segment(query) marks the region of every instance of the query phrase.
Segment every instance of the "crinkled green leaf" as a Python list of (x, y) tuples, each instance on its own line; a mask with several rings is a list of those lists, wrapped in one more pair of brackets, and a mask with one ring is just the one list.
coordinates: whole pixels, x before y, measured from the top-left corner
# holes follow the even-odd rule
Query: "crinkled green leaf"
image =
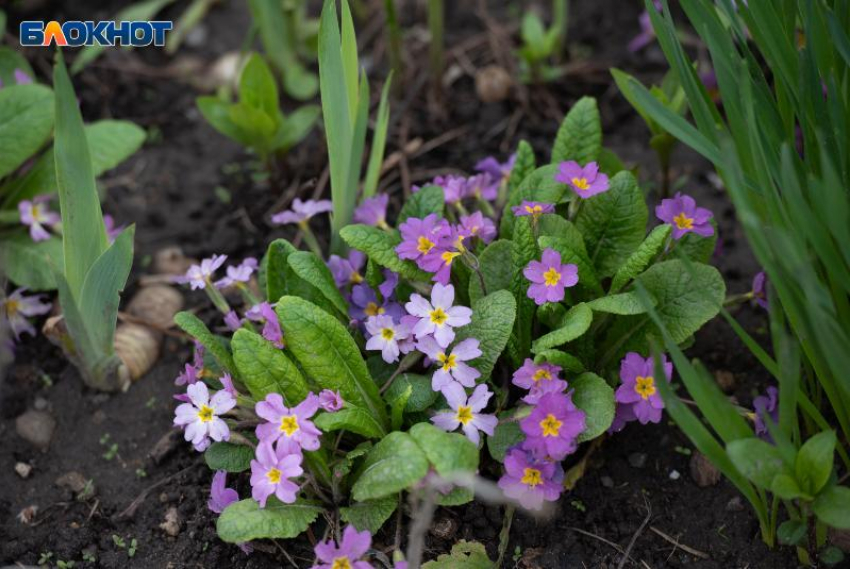
[(53, 271), (63, 266), (63, 253), (61, 240), (55, 237), (44, 241), (34, 242), (27, 233), (22, 232), (2, 237), (0, 241), (0, 264), (6, 277), (18, 286), (34, 291), (53, 290), (56, 286)]
[(622, 171), (611, 179), (608, 191), (584, 200), (576, 218), (576, 225), (584, 238), (588, 255), (599, 276), (612, 276), (638, 248), (644, 240), (648, 218), (648, 212), (643, 195), (634, 176), (630, 172)]
[(284, 504), (272, 496), (268, 500), (264, 508), (260, 508), (259, 504), (252, 499), (246, 499), (230, 504), (219, 517), (216, 526), (219, 538), (228, 543), (243, 543), (258, 539), (289, 539), (297, 536), (307, 529), (323, 510), (320, 504), (299, 500), (292, 504)]
[[(483, 278), (487, 294), (501, 290), (510, 290), (515, 271), (514, 254), (514, 243), (509, 240), (496, 240), (488, 245), (478, 257), (479, 269)], [(472, 274), (469, 283), (469, 295), (472, 303), (484, 296), (479, 278)]]
[(484, 545), (477, 542), (469, 542), (461, 540), (453, 545), (450, 554), (442, 554), (436, 560), (428, 562), (422, 565), (422, 569), (495, 569), (495, 564), (488, 557)]
[(794, 477), (788, 474), (780, 473), (773, 478), (770, 488), (771, 492), (781, 499), (786, 500), (795, 500), (799, 498), (812, 498), (802, 491)]
[(567, 238), (559, 237), (542, 236), (539, 240), (539, 244), (542, 249), (551, 248), (558, 252), (561, 256), (561, 262), (565, 264), (573, 264), (577, 265), (579, 281), (576, 286), (579, 290), (585, 291), (587, 295), (594, 297), (601, 296), (603, 291), (593, 265), (583, 247), (578, 247)]
[(617, 270), (611, 284), (610, 293), (616, 293), (632, 279), (644, 271), (649, 264), (659, 255), (673, 228), (667, 223), (656, 227), (650, 232), (641, 244)]
[(429, 463), (423, 450), (408, 433), (396, 431), (390, 433), (371, 449), (359, 471), (359, 476), (352, 489), (352, 494), (355, 500), (360, 501), (369, 500), (397, 494), (417, 483), (428, 473)]
[(515, 225), (514, 234), (513, 277), (511, 283), (511, 290), (516, 301), (516, 319), (513, 332), (509, 340), (508, 351), (514, 365), (518, 366), (530, 350), (532, 329), (535, 310), (535, 303), (527, 294), (529, 283), (522, 272), (531, 260), (539, 259), (540, 251), (534, 238), (534, 234), (529, 217), (519, 217)]
[(296, 296), (309, 301), (332, 314), (336, 312), (336, 306), (328, 300), (324, 294), (310, 282), (300, 277), (289, 263), (289, 256), (300, 251), (284, 239), (277, 239), (270, 244), (263, 262), (268, 302), (276, 303), (279, 298), (286, 295)]
[(715, 231), (713, 235), (709, 237), (705, 237), (692, 233), (685, 234), (682, 238), (675, 242), (675, 249), (677, 253), (684, 253), (693, 261), (703, 263), (708, 263), (711, 259), (717, 246), (718, 234), (716, 222), (713, 218), (710, 223), (715, 227)]
[(319, 387), (339, 391), (344, 400), (369, 411), (384, 429), (388, 424), (384, 404), (371, 377), (357, 345), (345, 327), (336, 319), (315, 305), (303, 299), (291, 296), (284, 296), (277, 303), (276, 310), (284, 335), (287, 347), (307, 375)]
[(340, 517), (344, 522), (353, 526), (359, 531), (368, 531), (374, 535), (392, 515), (398, 505), (398, 498), (393, 495), (383, 498), (358, 502), (354, 502), (350, 507), (340, 507)]
[(423, 451), (428, 460), (440, 476), (449, 477), (458, 473), (473, 473), (478, 470), (479, 458), (478, 447), (461, 433), (449, 433), (429, 423), (418, 423), (411, 428), (409, 433)]
[(596, 100), (590, 97), (583, 97), (572, 107), (559, 128), (552, 150), (551, 163), (556, 164), (566, 161), (575, 161), (583, 166), (590, 162), (598, 160), (602, 146), (602, 136), (601, 121)]
[(287, 258), (288, 263), (298, 277), (311, 284), (344, 316), (348, 314), (348, 306), (341, 292), (337, 287), (332, 274), (326, 264), (312, 252), (298, 251), (290, 254)]
[(532, 352), (536, 354), (543, 351), (560, 346), (581, 336), (589, 329), (593, 316), (591, 309), (584, 303), (580, 303), (569, 310), (564, 319), (560, 328), (542, 336), (533, 342), (532, 347)]
[(36, 152), (48, 139), (53, 128), (54, 116), (54, 94), (49, 88), (38, 84), (10, 85), (0, 90), (0, 178), (4, 177), (15, 170)]
[(472, 315), (470, 324), (459, 329), (455, 340), (459, 342), (467, 338), (475, 338), (479, 340), (482, 355), (468, 363), (481, 373), (482, 378), (488, 378), (492, 372), (497, 360), (508, 343), (517, 313), (516, 302), (512, 294), (506, 290), (500, 290), (478, 300), (472, 304)]
[(204, 458), (210, 469), (217, 471), (222, 470), (228, 472), (236, 473), (245, 471), (249, 469), (251, 460), (254, 458), (255, 453), (254, 449), (250, 446), (225, 442), (214, 442), (204, 453)]
[(387, 390), (384, 396), (389, 403), (397, 400), (406, 392), (408, 388), (411, 388), (411, 393), (405, 404), (404, 410), (409, 413), (425, 411), (436, 401), (439, 393), (434, 391), (431, 387), (431, 377), (422, 375), (408, 373), (404, 373), (396, 377), (392, 384)]
[(352, 469), (356, 460), (365, 456), (373, 446), (372, 441), (364, 441), (359, 444), (334, 465), (333, 470), (333, 474), (337, 479), (341, 479), (347, 475)]
[(318, 428), (324, 432), (340, 430), (344, 430), (352, 432), (368, 438), (380, 438), (384, 432), (383, 428), (376, 418), (363, 408), (349, 405), (338, 411), (331, 413), (322, 413), (315, 418), (314, 422)]
[(518, 444), (525, 438), (518, 421), (504, 421), (499, 423), (494, 431), (494, 435), (486, 437), (486, 444), (491, 457), (498, 462), (503, 462), (507, 452), (510, 448)]
[(747, 478), (757, 486), (766, 490), (770, 490), (774, 479), (777, 475), (788, 473), (777, 447), (755, 437), (733, 441), (727, 445), (727, 454), (737, 469)]
[(340, 235), (349, 246), (365, 253), (375, 262), (383, 267), (390, 269), (406, 278), (413, 280), (430, 281), (431, 275), (417, 267), (414, 262), (400, 259), (394, 250), (401, 242), (400, 236), (396, 233), (388, 233), (378, 228), (359, 224), (347, 226), (340, 231)]
[(581, 373), (585, 371), (585, 367), (579, 359), (568, 353), (559, 350), (551, 349), (543, 350), (536, 354), (534, 360), (536, 364), (547, 362), (548, 363), (559, 366), (566, 372)]
[(270, 393), (278, 393), (282, 395), (289, 406), (294, 406), (304, 400), (309, 392), (309, 388), (300, 371), (284, 352), (258, 334), (243, 328), (234, 333), (231, 343), (233, 359), (241, 380), (255, 399), (260, 400)]
[(514, 224), (517, 218), (513, 214), (512, 207), (520, 204), (524, 201), (534, 201), (544, 203), (557, 204), (572, 197), (567, 192), (567, 186), (554, 180), (559, 168), (554, 163), (536, 169), (527, 175), (517, 189), (510, 194), (503, 213), (500, 228), (500, 237), (504, 239), (512, 237)]
[(406, 200), (398, 216), (397, 225), (400, 225), (409, 218), (417, 218), (421, 219), (431, 214), (435, 214), (442, 217), (445, 201), (443, 189), (439, 186), (430, 184), (423, 187)]
[(543, 214), (538, 220), (538, 224), (537, 233), (538, 237), (545, 236), (555, 237), (563, 239), (569, 243), (573, 247), (586, 254), (586, 250), (583, 236), (574, 223), (571, 222), (557, 214)]
[(391, 428), (393, 431), (400, 430), (403, 424), (404, 413), (407, 402), (412, 394), (413, 388), (411, 385), (407, 385), (404, 389), (396, 394), (396, 398), (392, 400), (387, 400), (390, 407)]
[(517, 147), (515, 162), (508, 179), (508, 201), (512, 201), (511, 195), (517, 190), (525, 179), (536, 167), (536, 161), (533, 149), (527, 141), (521, 140)]
[(595, 374), (587, 372), (569, 381), (569, 388), (574, 390), (572, 399), (574, 404), (585, 413), (586, 428), (577, 438), (578, 443), (594, 439), (606, 432), (613, 422), (615, 411), (614, 392), (610, 385), (603, 379)]
[(643, 314), (647, 312), (647, 308), (642, 302), (639, 296), (635, 291), (605, 296), (586, 303), (593, 311), (598, 312), (620, 315), (632, 315)]
[(212, 354), (219, 366), (234, 377), (239, 378), (238, 371), (231, 354), (224, 342), (222, 338), (213, 334), (200, 319), (191, 313), (183, 311), (176, 314), (174, 318), (175, 324), (203, 345), (210, 354)]

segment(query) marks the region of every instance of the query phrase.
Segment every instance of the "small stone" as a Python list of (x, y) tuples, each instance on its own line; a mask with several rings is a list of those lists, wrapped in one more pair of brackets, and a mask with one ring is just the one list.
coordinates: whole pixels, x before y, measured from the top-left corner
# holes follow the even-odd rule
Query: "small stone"
[(17, 462), (15, 465), (15, 470), (18, 475), (23, 479), (25, 479), (29, 477), (32, 471), (32, 467), (30, 464), (22, 462)]
[(734, 391), (736, 383), (734, 374), (730, 371), (726, 370), (719, 370), (715, 372), (715, 378), (718, 385), (722, 391), (728, 394)]
[(670, 471), (669, 476), (670, 479), (675, 481), (680, 479), (681, 475), (676, 469)]
[(648, 456), (646, 453), (631, 453), (628, 457), (628, 462), (632, 467), (640, 469), (644, 468), (647, 462)]
[(103, 410), (99, 409), (92, 414), (92, 422), (97, 425), (104, 423), (106, 421), (107, 417), (106, 413)]
[(837, 547), (846, 553), (850, 553), (850, 530), (843, 530), (834, 528), (830, 528), (828, 534), (830, 543)]
[(31, 524), (34, 521), (39, 509), (37, 505), (31, 505), (24, 508), (18, 513), (17, 518), (22, 524), (27, 525)]
[(429, 531), (433, 535), (438, 538), (446, 540), (451, 540), (457, 532), (459, 525), (454, 519), (444, 515), (444, 517), (438, 518), (432, 525)]
[(159, 494), (159, 499), (160, 503), (166, 503), (169, 501), (169, 497), (167, 493), (163, 492)]
[(188, 270), (191, 265), (197, 262), (195, 259), (187, 258), (180, 247), (175, 246), (167, 247), (155, 253), (152, 267), (152, 271), (157, 274), (174, 275), (182, 275)]
[(721, 472), (703, 454), (695, 450), (692, 454), (689, 464), (690, 474), (695, 483), (700, 487), (708, 487), (716, 485), (721, 480)]
[(165, 531), (168, 536), (175, 537), (180, 533), (181, 527), (180, 520), (177, 508), (173, 507), (169, 507), (165, 514), (165, 521), (158, 526)]
[(165, 433), (157, 442), (148, 454), (148, 456), (155, 464), (159, 464), (178, 447), (182, 438), (181, 431), (172, 429)]
[(15, 424), (17, 433), (24, 439), (45, 452), (49, 446), (56, 427), (56, 421), (50, 414), (44, 411), (30, 410), (16, 418)]
[(729, 500), (725, 506), (725, 510), (729, 512), (739, 512), (744, 511), (745, 507), (742, 500), (740, 496), (735, 496)]
[(476, 72), (475, 79), (476, 92), (479, 99), (485, 103), (493, 103), (502, 101), (506, 99), (510, 93), (513, 81), (509, 73), (501, 67), (496, 65), (489, 65)]
[(609, 489), (614, 487), (614, 482), (612, 478), (608, 476), (603, 476), (600, 478), (600, 482), (602, 486)]
[(37, 397), (34, 402), (33, 405), (35, 409), (40, 411), (44, 411), (48, 409), (49, 405), (48, 401), (42, 397)]
[(55, 480), (55, 483), (58, 487), (67, 489), (74, 493), (76, 497), (86, 490), (89, 481), (80, 473), (76, 471), (71, 471), (62, 475)]

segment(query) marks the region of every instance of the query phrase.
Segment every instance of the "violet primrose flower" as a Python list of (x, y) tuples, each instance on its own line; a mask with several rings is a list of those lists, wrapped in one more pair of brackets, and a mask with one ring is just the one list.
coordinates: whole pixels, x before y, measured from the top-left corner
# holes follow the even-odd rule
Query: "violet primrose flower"
[[(654, 362), (651, 357), (645, 359), (639, 354), (635, 352), (628, 352), (621, 362), (620, 376), (622, 383), (615, 392), (615, 396), (621, 421), (625, 422), (630, 416), (626, 410), (620, 411), (620, 407), (629, 407), (634, 418), (643, 424), (660, 422), (664, 405), (663, 400), (657, 390), (655, 377)], [(671, 380), (673, 367), (672, 363), (667, 361), (666, 356), (662, 355), (662, 363), (666, 377), (666, 382)]]
[(27, 73), (20, 69), (16, 68), (13, 72), (13, 76), (16, 83), (18, 85), (32, 84), (33, 80)]
[(20, 336), (25, 333), (31, 336), (36, 336), (36, 331), (27, 318), (49, 313), (52, 307), (50, 303), (42, 301), (42, 295), (24, 296), (25, 288), (18, 288), (5, 298), (0, 299), (0, 314), (17, 341), (21, 340)]
[(767, 296), (767, 278), (764, 271), (761, 271), (755, 275), (752, 284), (752, 292), (753, 298), (759, 306), (767, 310), (769, 306)]
[(365, 199), (354, 211), (353, 218), (354, 222), (382, 228), (387, 228), (386, 217), (386, 212), (389, 198), (389, 194), (379, 194), (373, 197)]
[(272, 223), (282, 225), (296, 223), (300, 225), (305, 225), (314, 216), (323, 213), (332, 211), (333, 207), (331, 200), (309, 200), (303, 201), (298, 198), (294, 198), (291, 209), (273, 215), (271, 219)]
[(517, 386), (529, 390), (529, 394), (522, 399), (525, 403), (535, 405), (542, 396), (549, 393), (562, 393), (569, 385), (557, 375), (561, 372), (561, 367), (547, 363), (535, 364), (532, 359), (527, 358), (522, 366), (513, 374), (512, 383)]
[(318, 396), (319, 404), (320, 408), (326, 412), (334, 412), (338, 411), (343, 407), (344, 403), (339, 391), (334, 391), (327, 389), (323, 389)]
[(384, 303), (379, 305), (377, 296), (374, 290), (365, 283), (361, 283), (352, 287), (351, 303), (349, 309), (349, 316), (358, 321), (363, 321), (371, 317), (386, 315), (391, 316), (394, 320), (398, 320), (405, 314), (403, 309), (398, 303), (390, 301), (388, 295), (384, 295)]
[(494, 177), (485, 172), (469, 177), (466, 181), (465, 196), (477, 199), (482, 199), (488, 201), (492, 201), (496, 199), (501, 181), (501, 177)]
[(239, 329), (242, 325), (242, 321), (238, 315), (235, 310), (230, 310), (223, 318), (225, 324), (227, 328), (230, 332), (234, 332)]
[(214, 273), (227, 259), (227, 255), (212, 255), (214, 256), (202, 260), (200, 265), (192, 265), (188, 270), (185, 275), (175, 279), (176, 283), (189, 284), (192, 290), (203, 289), (212, 284), (212, 278)]
[(412, 331), (417, 339), (433, 334), (436, 341), (440, 347), (445, 348), (452, 342), (455, 336), (454, 328), (464, 326), (470, 323), (472, 312), (470, 308), (459, 306), (453, 306), (455, 290), (452, 285), (442, 285), (438, 283), (433, 286), (431, 300), (430, 302), (417, 293), (411, 295), (410, 300), (405, 306), (408, 313), (419, 318)]
[(352, 525), (348, 525), (344, 530), (338, 547), (333, 539), (317, 544), (314, 549), (316, 556), (322, 563), (315, 565), (310, 569), (373, 569), (373, 565), (365, 561), (360, 561), (370, 548), (372, 537), (369, 531), (358, 532)]
[(506, 181), (510, 176), (512, 170), (516, 160), (516, 154), (511, 154), (506, 163), (500, 163), (494, 156), (489, 156), (479, 161), (474, 168), (476, 171), (488, 174), (500, 182)]
[(380, 316), (374, 316), (367, 318), (365, 326), (367, 331), (371, 336), (365, 346), (367, 350), (380, 350), (383, 360), (387, 363), (393, 363), (397, 361), (401, 352), (399, 341), (407, 339), (411, 333), (410, 329), (403, 323), (396, 324), (391, 316), (385, 315)]
[(228, 426), (219, 416), (231, 410), (236, 404), (236, 400), (231, 394), (224, 390), (216, 392), (211, 398), (206, 384), (202, 382), (197, 382), (187, 387), (189, 402), (183, 403), (176, 408), (175, 414), (174, 425), (185, 428), (184, 439), (192, 443), (195, 449), (201, 452), (209, 446), (211, 439), (217, 442), (229, 440), (230, 432)]
[(104, 226), (107, 236), (107, 238), (110, 244), (114, 242), (118, 235), (124, 230), (126, 226), (122, 225), (116, 226), (114, 218), (108, 214), (103, 215)]
[(454, 204), (460, 202), (463, 198), (467, 197), (467, 180), (461, 176), (453, 175), (439, 176), (434, 179), (432, 183), (439, 186), (443, 189), (445, 201), (446, 204)]
[[(627, 44), (627, 50), (633, 53), (639, 51), (654, 41), (656, 37), (651, 21), (649, 13), (645, 10), (640, 14), (638, 19), (641, 31)], [(660, 12), (662, 8), (661, 0), (653, 0), (656, 9)]]
[(504, 461), (505, 473), (498, 482), (498, 486), (504, 491), (506, 497), (516, 500), (525, 508), (531, 510), (539, 510), (545, 501), (556, 501), (561, 494), (564, 474), (559, 463), (543, 460), (537, 460), (530, 454), (519, 448), (513, 448), (507, 454)]
[(449, 353), (447, 349), (440, 347), (434, 338), (430, 336), (426, 336), (417, 342), (417, 349), (425, 354), (434, 362), (440, 366), (432, 377), (432, 391), (441, 391), (447, 386), (455, 381), (466, 387), (471, 388), (475, 386), (475, 380), (480, 376), (480, 372), (465, 363), (482, 355), (478, 340), (474, 338), (468, 338), (455, 345)]
[(226, 487), (226, 479), (227, 471), (219, 470), (214, 475), (210, 490), (210, 497), (208, 501), (208, 508), (213, 512), (220, 515), (226, 507), (239, 499), (238, 494), (234, 489)]
[(480, 440), (479, 430), (492, 437), (498, 421), (496, 415), (479, 413), (486, 407), (492, 394), (486, 384), (481, 384), (476, 387), (471, 396), (467, 398), (464, 388), (458, 383), (451, 381), (442, 392), (453, 412), (438, 413), (430, 419), (436, 426), (449, 432), (454, 431), (460, 426), (468, 439), (477, 445)]
[(560, 163), (559, 172), (555, 177), (556, 181), (569, 185), (581, 198), (586, 199), (598, 194), (605, 192), (609, 189), (609, 182), (607, 174), (599, 173), (599, 168), (597, 162), (591, 162), (583, 167), (574, 161), (569, 161)]
[(691, 197), (678, 192), (673, 198), (665, 199), (655, 208), (656, 216), (662, 221), (672, 225), (672, 235), (674, 239), (678, 240), (688, 233), (692, 232), (704, 237), (711, 237), (714, 233), (714, 228), (710, 222), (713, 215), (710, 210), (696, 206), (695, 200)]
[(20, 221), (23, 225), (28, 226), (31, 239), (36, 242), (43, 241), (50, 238), (50, 234), (46, 228), (54, 228), (60, 223), (61, 219), (58, 213), (51, 211), (48, 206), (51, 196), (46, 195), (36, 197), (31, 200), (22, 200), (18, 205)]
[(290, 480), (303, 474), (301, 465), (303, 458), (300, 453), (290, 453), (284, 445), (278, 444), (276, 450), (270, 440), (262, 441), (257, 445), (256, 459), (251, 461), (251, 474), (252, 498), (258, 502), (261, 508), (265, 508), (268, 497), (274, 494), (282, 503), (295, 503), (299, 486)]
[(449, 234), (449, 224), (444, 220), (438, 218), (436, 214), (431, 214), (422, 219), (410, 218), (399, 226), (402, 239), (402, 243), (396, 247), (396, 251), (400, 258), (405, 259), (416, 260), (431, 252), (441, 238)]
[(566, 287), (571, 287), (578, 283), (578, 267), (574, 264), (562, 264), (560, 253), (552, 249), (548, 248), (543, 251), (541, 261), (530, 261), (523, 270), (523, 274), (531, 283), (526, 294), (538, 305), (542, 305), (548, 302), (559, 302), (564, 299)]
[(537, 459), (550, 459), (559, 461), (576, 450), (577, 446), (576, 439), (585, 429), (585, 413), (577, 408), (572, 401), (572, 392), (564, 394), (560, 393), (550, 393), (541, 397), (529, 416), (520, 422), (520, 427), (527, 437), (522, 448), (533, 453)]
[(523, 200), (521, 204), (512, 208), (514, 215), (518, 217), (530, 216), (536, 219), (541, 215), (555, 212), (555, 208), (554, 204)]
[(462, 254), (464, 235), (455, 229), (451, 229), (449, 234), (444, 236), (438, 241), (437, 246), (433, 247), (429, 252), (417, 260), (417, 265), (422, 269), (433, 274), (432, 281), (444, 285), (448, 285), (451, 277), (451, 268), (454, 260)]
[(262, 332), (262, 336), (267, 340), (273, 343), (277, 348), (284, 349), (283, 335), (277, 315), (271, 305), (267, 302), (262, 302), (248, 310), (245, 315), (250, 321), (264, 321), (264, 326)]
[(356, 250), (352, 250), (347, 259), (335, 255), (331, 255), (328, 260), (327, 265), (333, 276), (336, 285), (340, 288), (349, 284), (359, 284), (364, 280), (361, 272), (366, 262), (366, 257), (364, 253)]
[(319, 399), (311, 392), (301, 403), (290, 409), (285, 406), (282, 396), (277, 393), (268, 393), (264, 400), (257, 403), (255, 407), (256, 414), (268, 422), (257, 425), (255, 433), (260, 441), (271, 443), (277, 441), (278, 451), (284, 450), (289, 453), (298, 452), (302, 449), (309, 451), (317, 450), (320, 445), (319, 437), (322, 433), (309, 419), (316, 413), (319, 407)]
[(767, 426), (767, 418), (775, 424), (778, 423), (779, 418), (778, 399), (778, 389), (774, 386), (769, 386), (766, 390), (766, 394), (756, 397), (753, 401), (754, 412), (753, 416), (755, 431), (757, 436), (769, 442), (774, 442)]
[(198, 375), (200, 371), (196, 366), (190, 363), (186, 363), (184, 367), (184, 371), (179, 374), (175, 380), (175, 385), (181, 386), (182, 385), (194, 385), (198, 380)]
[(485, 244), (490, 242), (496, 237), (496, 228), (494, 222), (489, 218), (484, 216), (479, 210), (471, 214), (460, 218), (460, 226), (465, 233), (470, 237), (479, 237)]
[(252, 274), (258, 269), (258, 263), (256, 258), (250, 257), (243, 260), (241, 264), (237, 266), (228, 266), (226, 269), (226, 276), (215, 283), (216, 288), (223, 289), (239, 283), (248, 283)]

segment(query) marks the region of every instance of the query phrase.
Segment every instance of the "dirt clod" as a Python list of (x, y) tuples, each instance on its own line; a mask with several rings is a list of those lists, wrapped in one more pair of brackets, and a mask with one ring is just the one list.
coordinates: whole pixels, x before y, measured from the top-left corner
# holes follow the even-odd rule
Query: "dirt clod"
[(171, 507), (166, 510), (165, 517), (165, 521), (158, 526), (165, 531), (168, 536), (175, 537), (180, 534), (181, 526), (180, 516), (176, 507)]
[(31, 473), (33, 468), (30, 464), (22, 462), (17, 462), (15, 465), (15, 470), (18, 475), (23, 479), (25, 479), (29, 477)]
[(85, 490), (88, 483), (87, 479), (80, 473), (76, 471), (70, 471), (58, 477), (55, 482), (58, 487), (67, 489), (71, 491), (77, 496)]
[(641, 469), (645, 467), (649, 456), (645, 453), (631, 453), (628, 457), (628, 461), (630, 465), (634, 468)]
[(46, 411), (29, 410), (18, 417), (15, 422), (16, 432), (24, 439), (45, 452), (50, 445), (56, 426), (56, 420)]
[(715, 378), (718, 385), (723, 392), (728, 394), (734, 391), (736, 384), (735, 377), (733, 373), (727, 370), (719, 370), (715, 372)]
[(475, 78), (476, 93), (479, 99), (485, 103), (495, 103), (505, 100), (509, 95), (513, 82), (511, 77), (505, 69), (496, 65), (490, 65), (477, 71)]
[(722, 476), (720, 471), (709, 461), (707, 457), (698, 451), (694, 451), (691, 457), (689, 464), (690, 473), (692, 478), (697, 485), (703, 488), (716, 485), (720, 480)]

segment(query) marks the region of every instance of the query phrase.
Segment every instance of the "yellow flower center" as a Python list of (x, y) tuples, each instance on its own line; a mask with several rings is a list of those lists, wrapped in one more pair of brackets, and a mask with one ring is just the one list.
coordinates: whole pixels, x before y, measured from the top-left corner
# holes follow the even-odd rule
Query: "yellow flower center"
[(198, 413), (198, 417), (201, 422), (206, 423), (211, 421), (214, 416), (214, 412), (212, 408), (206, 405), (202, 405), (200, 410)]
[(533, 488), (542, 483), (541, 471), (537, 469), (529, 467), (525, 467), (523, 477), (521, 478), (521, 482), (529, 487)]
[(352, 569), (352, 565), (347, 556), (342, 556), (344, 557), (339, 557), (334, 559), (332, 564), (331, 569)]
[[(455, 252), (447, 251), (442, 253), (441, 257), (443, 261), (446, 266), (450, 266), (454, 258), (455, 258), (461, 254), (460, 252)], [(462, 249), (462, 244), (461, 247)]]
[(536, 204), (532, 206), (528, 205), (525, 206), (527, 213), (535, 217), (541, 214), (542, 214), (543, 209), (541, 205), (537, 204)]
[(456, 356), (453, 354), (447, 356), (445, 353), (439, 353), (437, 357), (438, 362), (442, 365), (443, 371), (448, 372), (452, 369), (456, 367)]
[(678, 229), (692, 229), (693, 225), (694, 219), (686, 216), (684, 212), (682, 212), (673, 218), (674, 223)]
[(18, 313), (20, 304), (19, 301), (11, 299), (7, 299), (5, 303), (5, 309), (8, 319), (12, 319)]
[(560, 428), (562, 427), (563, 423), (550, 413), (539, 424), (542, 430), (542, 437), (554, 437), (558, 436)]
[(267, 479), (273, 484), (278, 484), (282, 477), (282, 473), (279, 469), (275, 468), (271, 468), (266, 474)]
[(557, 285), (561, 279), (561, 274), (554, 267), (550, 267), (549, 270), (544, 273), (544, 282), (545, 286), (552, 287)]
[(381, 331), (381, 336), (384, 340), (389, 341), (393, 340), (395, 333), (393, 329), (391, 328), (382, 328)]
[(279, 430), (287, 435), (285, 436), (291, 437), (299, 428), (297, 418), (298, 417), (294, 415), (282, 416)]
[(572, 185), (576, 188), (582, 190), (589, 190), (589, 185), (588, 181), (586, 177), (574, 177), (571, 181)]
[(437, 307), (429, 313), (430, 321), (438, 326), (441, 326), (447, 321), (448, 317), (447, 313), (441, 308)]
[(364, 280), (362, 276), (359, 272), (355, 271), (353, 271), (350, 277), (350, 282), (353, 284), (358, 284), (362, 282)]
[(645, 400), (656, 393), (656, 388), (654, 384), (654, 378), (651, 376), (636, 376), (635, 391), (637, 393)]
[[(464, 245), (464, 241), (465, 237), (464, 235), (458, 235), (458, 236), (454, 243), (455, 248), (460, 252), (459, 254), (465, 251), (466, 249)], [(445, 255), (444, 253), (444, 257), (445, 259)]]
[(551, 374), (548, 370), (544, 369), (538, 369), (533, 375), (532, 377), (535, 382), (538, 382), (542, 380), (551, 380), (552, 378)]
[(418, 240), (417, 250), (423, 255), (428, 253), (435, 245), (435, 243), (426, 237), (420, 236)]
[(460, 406), (457, 411), (457, 420), (464, 426), (470, 422), (473, 418), (472, 410), (470, 406)]
[(363, 312), (368, 316), (376, 316), (384, 314), (385, 310), (383, 307), (379, 306), (374, 302), (368, 302)]

